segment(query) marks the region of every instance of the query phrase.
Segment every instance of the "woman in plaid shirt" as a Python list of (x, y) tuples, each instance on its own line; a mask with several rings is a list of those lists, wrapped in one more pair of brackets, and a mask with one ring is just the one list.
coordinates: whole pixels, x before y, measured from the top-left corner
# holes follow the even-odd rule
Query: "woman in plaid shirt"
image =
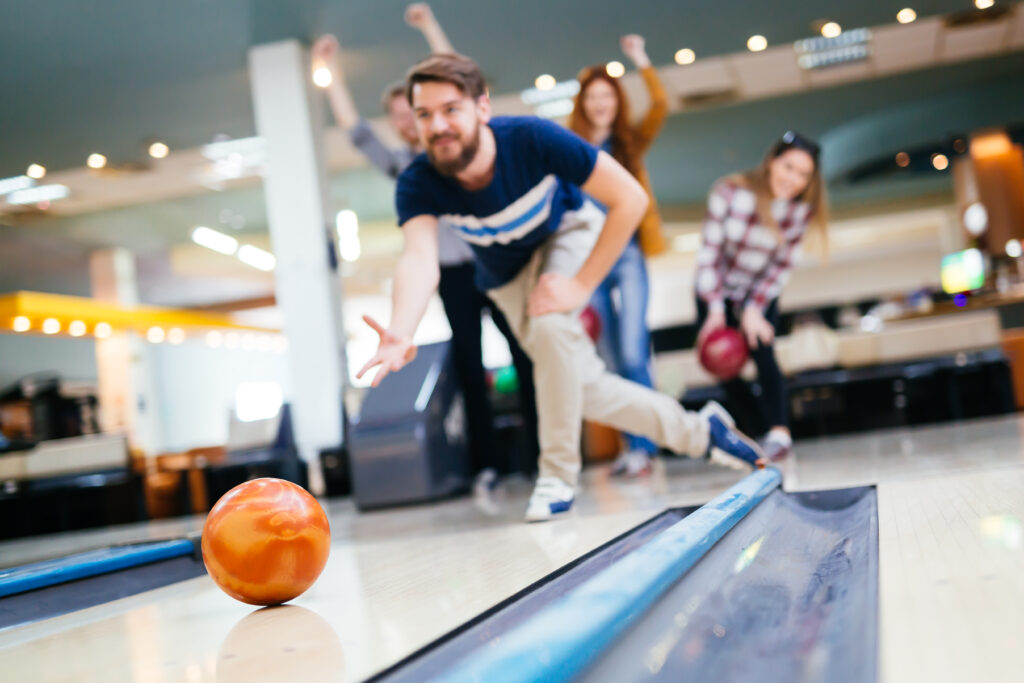
[(763, 444), (766, 454), (774, 460), (785, 458), (793, 446), (788, 426), (784, 381), (774, 354), (773, 343), (778, 324), (778, 299), (805, 236), (812, 233), (824, 248), (827, 220), (827, 200), (819, 166), (819, 145), (795, 132), (788, 132), (772, 145), (763, 162), (756, 168), (718, 180), (709, 194), (707, 215), (703, 227), (703, 242), (697, 258), (696, 287), (699, 331), (697, 349), (712, 330), (728, 325), (740, 328), (751, 349), (761, 387), (760, 396), (755, 398), (749, 385), (738, 377), (722, 383), (734, 410), (752, 411), (756, 418), (754, 433), (768, 432)]

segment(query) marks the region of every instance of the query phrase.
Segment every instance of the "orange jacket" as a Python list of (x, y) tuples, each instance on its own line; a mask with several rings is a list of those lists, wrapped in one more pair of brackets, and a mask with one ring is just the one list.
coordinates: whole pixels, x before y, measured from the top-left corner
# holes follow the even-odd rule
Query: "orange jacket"
[(656, 201), (651, 189), (650, 180), (642, 159), (661, 130), (668, 112), (668, 99), (664, 88), (657, 75), (656, 69), (651, 65), (640, 71), (649, 94), (650, 102), (648, 110), (642, 121), (634, 129), (638, 169), (636, 176), (649, 196), (650, 204), (638, 228), (638, 235), (641, 248), (646, 256), (653, 256), (664, 252), (668, 245), (662, 230), (662, 224)]

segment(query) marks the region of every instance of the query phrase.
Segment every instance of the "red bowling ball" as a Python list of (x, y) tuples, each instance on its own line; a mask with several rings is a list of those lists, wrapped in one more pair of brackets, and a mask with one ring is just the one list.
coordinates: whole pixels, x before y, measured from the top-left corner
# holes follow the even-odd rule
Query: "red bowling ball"
[(596, 343), (601, 336), (602, 328), (602, 320), (593, 307), (587, 306), (580, 314), (580, 318), (583, 324), (585, 330), (589, 338)]
[(703, 368), (720, 380), (731, 380), (739, 374), (749, 355), (749, 350), (745, 339), (739, 331), (730, 327), (721, 327), (709, 333), (699, 351), (699, 361)]

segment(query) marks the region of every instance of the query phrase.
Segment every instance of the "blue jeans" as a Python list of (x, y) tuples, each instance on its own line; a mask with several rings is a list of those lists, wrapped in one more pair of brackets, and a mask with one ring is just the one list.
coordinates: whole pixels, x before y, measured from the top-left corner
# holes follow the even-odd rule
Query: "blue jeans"
[[(623, 377), (647, 387), (653, 388), (650, 369), (651, 361), (651, 341), (646, 322), (649, 288), (645, 258), (635, 237), (628, 245), (605, 279), (595, 291), (590, 303), (602, 322), (602, 332), (597, 344), (597, 350), (611, 370)], [(657, 452), (657, 446), (646, 438), (626, 433), (628, 448), (652, 454)], [(613, 296), (615, 290), (620, 294), (617, 306)]]

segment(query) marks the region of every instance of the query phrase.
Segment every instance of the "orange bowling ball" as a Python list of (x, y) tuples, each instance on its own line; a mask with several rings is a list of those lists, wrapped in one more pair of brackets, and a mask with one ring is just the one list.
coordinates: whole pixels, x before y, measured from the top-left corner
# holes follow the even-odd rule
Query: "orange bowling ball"
[(323, 508), (305, 489), (291, 482), (272, 478), (263, 478), (248, 481), (231, 489), (210, 510), (202, 532), (202, 555), (209, 575), (222, 590), (235, 599), (254, 605), (276, 605), (292, 600), (307, 590), (316, 580), (326, 565), (330, 549), (330, 526)]

